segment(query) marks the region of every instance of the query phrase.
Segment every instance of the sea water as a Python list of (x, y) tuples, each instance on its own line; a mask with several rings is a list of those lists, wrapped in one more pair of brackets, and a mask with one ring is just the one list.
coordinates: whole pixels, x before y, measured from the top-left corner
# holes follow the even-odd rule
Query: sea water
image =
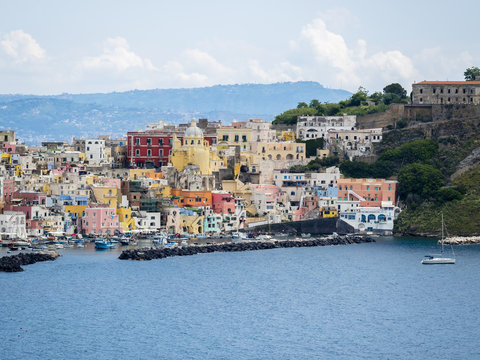
[(430, 358), (453, 359), (480, 358), (480, 317), (477, 305), (480, 294), (480, 245), (456, 247), (457, 261), (455, 265), (420, 265), (423, 256), (436, 250), (436, 241), (385, 237), (374, 243), (354, 245), (280, 249), (232, 253), (214, 253), (139, 262), (118, 260), (119, 250), (95, 251), (91, 245), (86, 249), (65, 249), (58, 260), (25, 266), (23, 273), (0, 273), (0, 359), (339, 359), (421, 359)]

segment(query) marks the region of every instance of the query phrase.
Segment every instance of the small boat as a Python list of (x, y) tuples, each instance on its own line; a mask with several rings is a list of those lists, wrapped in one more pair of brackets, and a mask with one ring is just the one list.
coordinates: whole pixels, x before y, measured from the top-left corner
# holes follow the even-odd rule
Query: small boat
[(111, 249), (116, 247), (116, 244), (113, 243), (104, 239), (96, 239), (95, 242), (95, 248), (98, 249)]
[(442, 234), (440, 242), (441, 244), (441, 254), (431, 255), (425, 255), (425, 256), (421, 261), (422, 264), (455, 264), (456, 258), (455, 260), (455, 255), (452, 244), (451, 246), (452, 254), (453, 257), (448, 257), (444, 256), (444, 225), (443, 212), (442, 215)]

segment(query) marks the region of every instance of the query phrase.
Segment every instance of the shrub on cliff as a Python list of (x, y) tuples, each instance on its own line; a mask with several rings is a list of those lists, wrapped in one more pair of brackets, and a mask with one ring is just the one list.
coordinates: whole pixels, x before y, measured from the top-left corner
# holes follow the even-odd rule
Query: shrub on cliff
[(401, 199), (406, 200), (410, 194), (419, 196), (423, 200), (435, 198), (438, 191), (444, 184), (444, 178), (442, 173), (437, 169), (430, 165), (426, 164), (414, 163), (403, 167), (399, 173), (398, 178), (399, 184), (398, 189), (398, 193)]

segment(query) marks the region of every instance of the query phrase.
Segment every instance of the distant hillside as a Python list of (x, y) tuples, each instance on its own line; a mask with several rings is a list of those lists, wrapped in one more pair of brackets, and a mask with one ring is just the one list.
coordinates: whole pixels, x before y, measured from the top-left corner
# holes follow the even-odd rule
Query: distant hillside
[(52, 96), (12, 95), (0, 95), (0, 127), (6, 129), (15, 129), (19, 138), (28, 143), (38, 143), (44, 140), (69, 140), (74, 136), (95, 136), (101, 134), (109, 134), (116, 137), (124, 135), (126, 132), (142, 128), (148, 123), (161, 120), (173, 123), (186, 122), (192, 117), (206, 117), (213, 121), (220, 120), (226, 125), (235, 120), (243, 121), (253, 117), (258, 117), (273, 121), (274, 116), (306, 99), (317, 99), (321, 102), (337, 102), (347, 98), (352, 94), (344, 90), (328, 89), (316, 82), (285, 82), (287, 83), (265, 84), (220, 85), (205, 88), (138, 90), (100, 94), (64, 94)]

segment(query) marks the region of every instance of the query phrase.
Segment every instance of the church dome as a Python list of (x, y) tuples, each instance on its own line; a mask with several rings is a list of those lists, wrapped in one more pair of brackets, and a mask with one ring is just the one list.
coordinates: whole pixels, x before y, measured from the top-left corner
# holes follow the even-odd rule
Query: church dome
[(196, 124), (196, 120), (194, 119), (192, 119), (190, 127), (187, 128), (185, 132), (184, 137), (202, 137), (203, 139), (203, 132)]

